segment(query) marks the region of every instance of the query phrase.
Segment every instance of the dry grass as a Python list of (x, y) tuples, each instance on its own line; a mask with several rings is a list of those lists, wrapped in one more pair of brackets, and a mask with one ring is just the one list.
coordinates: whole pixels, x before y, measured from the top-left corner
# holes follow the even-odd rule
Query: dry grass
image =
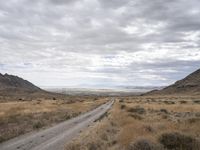
[(29, 132), (33, 130), (37, 130), (41, 128), (53, 125), (53, 124), (61, 122), (93, 109), (103, 103), (107, 101), (104, 97), (94, 101), (94, 99), (92, 96), (91, 98), (87, 97), (86, 99), (75, 98), (71, 100), (44, 100), (22, 101), (0, 102), (0, 142), (4, 141), (19, 135), (22, 134)]
[(117, 126), (113, 121), (113, 118), (112, 113), (113, 109), (106, 114), (108, 115), (104, 115), (104, 117), (96, 121), (95, 122), (89, 129), (81, 133), (79, 137), (75, 139), (66, 145), (66, 150), (106, 150), (109, 148), (111, 149), (116, 147), (117, 145), (117, 135), (119, 132), (119, 130)]
[[(86, 138), (86, 134), (84, 131), (79, 138), (70, 143), (71, 146), (75, 144), (83, 147), (79, 149), (89, 149), (86, 144), (91, 142), (105, 146), (96, 147), (95, 149), (128, 150), (144, 150), (142, 149), (151, 150), (157, 150), (171, 149), (162, 142), (170, 141), (166, 135), (176, 135), (171, 137), (179, 139), (179, 142), (171, 143), (170, 142), (172, 149), (177, 150), (199, 150), (200, 132), (200, 104), (196, 102), (198, 101), (199, 97), (171, 97), (167, 96), (163, 97), (143, 97), (138, 96), (136, 97), (129, 97), (121, 99), (121, 98), (116, 101), (107, 118), (105, 118), (91, 129), (90, 133), (93, 132), (96, 134), (89, 134), (92, 135), (92, 139)], [(116, 132), (115, 134), (112, 134), (115, 144), (113, 145), (105, 144), (107, 145), (102, 144), (101, 133), (110, 127), (111, 121), (115, 126), (111, 128), (115, 128)], [(107, 143), (112, 143), (112, 140), (107, 139)], [(99, 126), (105, 129), (99, 130)], [(111, 136), (111, 134), (107, 132), (107, 136)], [(167, 137), (167, 139), (162, 139), (162, 137)], [(68, 150), (73, 150), (68, 147)], [(84, 138), (84, 142), (80, 142), (83, 140)]]
[[(119, 137), (120, 144), (126, 147), (131, 143), (141, 138), (147, 139), (155, 143), (158, 143), (158, 140), (162, 133), (170, 132), (174, 132), (179, 131), (177, 132), (188, 134), (188, 135), (198, 139), (200, 138), (200, 122), (198, 117), (195, 117), (200, 110), (200, 105), (196, 105), (193, 101), (193, 98), (171, 97), (173, 98), (167, 97), (163, 97), (159, 98), (155, 97), (136, 97), (130, 98), (123, 103), (126, 105), (127, 109), (121, 113), (123, 117), (119, 117), (118, 122), (122, 129)], [(138, 119), (130, 116), (133, 115), (139, 115), (143, 119)], [(130, 113), (130, 109), (136, 110), (140, 107), (138, 111)], [(180, 104), (180, 101), (184, 101), (183, 100), (187, 102)], [(147, 112), (142, 114), (137, 112)], [(116, 117), (121, 114), (119, 112)], [(195, 121), (191, 121), (192, 117)]]

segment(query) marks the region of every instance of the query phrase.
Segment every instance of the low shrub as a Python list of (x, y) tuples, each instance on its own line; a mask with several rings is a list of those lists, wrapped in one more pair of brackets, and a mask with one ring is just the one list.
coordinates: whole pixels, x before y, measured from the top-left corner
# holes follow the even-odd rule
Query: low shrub
[(200, 117), (200, 112), (198, 112), (194, 115), (197, 117)]
[(145, 125), (144, 128), (145, 131), (150, 132), (154, 132), (154, 130), (151, 126), (147, 125)]
[(146, 110), (144, 108), (140, 107), (136, 107), (128, 109), (128, 112), (131, 112), (141, 114), (145, 114), (146, 112)]
[(168, 115), (164, 114), (162, 115), (162, 119), (168, 119), (170, 117)]
[(125, 101), (122, 99), (120, 99), (119, 102), (122, 103)]
[(183, 100), (179, 102), (182, 104), (186, 104), (188, 102)]
[(98, 100), (98, 98), (94, 98), (94, 101)]
[(36, 121), (38, 122), (33, 123), (33, 129), (38, 129), (43, 127), (45, 125), (40, 121)]
[(81, 150), (81, 145), (76, 143), (70, 143), (70, 145), (69, 143), (65, 149), (66, 150)]
[(200, 118), (194, 118), (196, 117), (192, 118), (187, 119), (187, 120), (190, 124), (200, 122)]
[(195, 100), (192, 102), (199, 104), (200, 104), (200, 100)]
[(168, 114), (168, 111), (165, 109), (160, 109), (160, 112), (167, 114)]
[(125, 109), (126, 108), (126, 104), (125, 106), (124, 104), (120, 106), (121, 109)]
[(163, 144), (164, 147), (170, 150), (198, 150), (200, 148), (199, 146), (199, 142), (198, 144), (197, 140), (192, 137), (181, 134), (176, 132), (171, 132), (173, 133), (165, 133), (160, 136), (159, 140), (161, 144)]
[(88, 150), (96, 150), (101, 149), (101, 147), (100, 143), (92, 142), (90, 143), (88, 143), (87, 146)]
[(171, 104), (175, 104), (175, 102), (171, 101), (163, 101), (164, 103), (170, 105)]
[(127, 150), (160, 150), (163, 148), (158, 144), (154, 143), (146, 139), (142, 139), (137, 141), (133, 143), (132, 143), (129, 145)]
[(142, 120), (143, 119), (140, 115), (136, 114), (130, 114), (130, 116), (137, 120)]

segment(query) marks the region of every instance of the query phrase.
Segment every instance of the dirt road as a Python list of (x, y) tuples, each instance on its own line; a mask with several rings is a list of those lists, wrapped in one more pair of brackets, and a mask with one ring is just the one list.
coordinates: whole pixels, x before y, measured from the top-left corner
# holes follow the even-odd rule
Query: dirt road
[(69, 120), (47, 129), (37, 132), (35, 132), (23, 135), (10, 140), (0, 144), (0, 150), (60, 150), (64, 149), (64, 145), (69, 141), (75, 137), (81, 131), (85, 129), (102, 115), (111, 107), (114, 102), (114, 100), (113, 100), (109, 102), (105, 104), (104, 104), (93, 110), (84, 114)]

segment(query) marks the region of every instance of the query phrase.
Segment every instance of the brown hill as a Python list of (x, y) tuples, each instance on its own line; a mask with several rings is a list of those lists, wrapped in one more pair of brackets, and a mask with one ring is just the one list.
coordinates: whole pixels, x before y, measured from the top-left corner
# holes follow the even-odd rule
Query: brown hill
[(17, 76), (5, 74), (4, 75), (0, 73), (0, 91), (16, 91), (33, 92), (37, 92), (42, 90), (28, 81), (21, 78)]
[(178, 94), (195, 95), (199, 95), (200, 93), (200, 69), (198, 69), (198, 70), (189, 75), (183, 79), (178, 81), (171, 85), (161, 90), (156, 90), (149, 92), (146, 94), (144, 95), (164, 94), (164, 95), (173, 94)]
[(0, 73), (0, 101), (20, 100), (25, 100), (44, 99), (63, 99), (67, 96), (66, 95), (57, 93), (48, 92), (44, 90), (41, 89), (30, 82), (21, 78), (17, 76), (5, 74), (4, 75)]

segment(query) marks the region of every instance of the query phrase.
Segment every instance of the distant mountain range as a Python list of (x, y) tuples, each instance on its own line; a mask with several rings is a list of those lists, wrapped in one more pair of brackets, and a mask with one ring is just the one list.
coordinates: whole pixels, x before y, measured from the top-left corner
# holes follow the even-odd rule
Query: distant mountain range
[(171, 85), (162, 89), (163, 90), (154, 90), (150, 92), (147, 93), (148, 96), (148, 94), (152, 95), (159, 94), (165, 95), (172, 94), (178, 94), (191, 95), (195, 95), (200, 94), (200, 69), (197, 70), (189, 75), (183, 79), (178, 81)]
[[(178, 94), (191, 95), (195, 95), (200, 94), (200, 69), (197, 70), (183, 79), (178, 81), (171, 85), (160, 89), (162, 87), (132, 87), (126, 86), (122, 88), (124, 89), (128, 89), (131, 91), (128, 92), (133, 92), (132, 90), (135, 89), (139, 89), (139, 91), (143, 90), (144, 93), (145, 91), (146, 90), (157, 89), (159, 90), (154, 90), (146, 93), (142, 95), (165, 95)], [(35, 96), (38, 95), (52, 96), (56, 93), (47, 92), (41, 89), (28, 81), (21, 78), (17, 76), (5, 74), (4, 75), (0, 73), (0, 96), (7, 95), (23, 95), (34, 94)]]

